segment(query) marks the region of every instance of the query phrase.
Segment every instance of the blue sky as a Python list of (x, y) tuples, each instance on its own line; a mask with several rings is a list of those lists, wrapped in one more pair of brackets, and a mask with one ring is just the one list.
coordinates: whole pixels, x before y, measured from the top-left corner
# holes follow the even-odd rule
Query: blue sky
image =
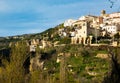
[(65, 20), (70, 18), (74, 19), (78, 19), (81, 16), (90, 14), (95, 15), (99, 15), (101, 10), (105, 9), (107, 12), (108, 13), (117, 12), (119, 7), (120, 0), (114, 0), (112, 1), (116, 1), (114, 6), (112, 7), (114, 8), (110, 8), (111, 3), (107, 0), (0, 0), (0, 36), (8, 36), (24, 34), (32, 33), (36, 33), (41, 32), (47, 29), (55, 26), (59, 24), (64, 22)]

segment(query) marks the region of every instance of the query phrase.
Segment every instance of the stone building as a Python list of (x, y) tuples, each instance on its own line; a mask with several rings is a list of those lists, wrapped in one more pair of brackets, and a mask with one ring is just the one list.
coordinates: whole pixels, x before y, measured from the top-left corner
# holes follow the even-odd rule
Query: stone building
[(91, 39), (92, 41), (91, 37), (89, 37), (91, 33), (92, 28), (91, 30), (90, 26), (88, 22), (83, 20), (80, 20), (73, 23), (74, 28), (75, 26), (75, 31), (72, 31), (71, 34), (72, 35), (71, 38), (71, 43), (74, 44), (78, 44), (76, 43), (81, 44), (87, 44), (91, 43)]

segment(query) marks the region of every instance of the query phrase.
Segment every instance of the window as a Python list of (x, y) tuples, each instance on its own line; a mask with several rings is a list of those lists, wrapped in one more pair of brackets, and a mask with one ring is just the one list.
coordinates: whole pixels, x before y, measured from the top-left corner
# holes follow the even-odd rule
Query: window
[(83, 23), (83, 26), (85, 26), (85, 23)]
[(83, 29), (81, 28), (83, 27), (79, 26), (80, 29)]

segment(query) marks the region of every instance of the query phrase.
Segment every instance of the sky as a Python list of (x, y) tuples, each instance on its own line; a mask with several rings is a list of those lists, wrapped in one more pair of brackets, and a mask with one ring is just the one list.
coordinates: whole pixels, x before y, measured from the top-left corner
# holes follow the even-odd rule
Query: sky
[(39, 33), (49, 28), (52, 28), (64, 22), (65, 20), (70, 19), (77, 19), (82, 16), (89, 15), (87, 14), (96, 15), (100, 15), (101, 10), (105, 9), (107, 13), (111, 13), (120, 11), (120, 4), (119, 6), (120, 0), (113, 0), (111, 1), (116, 1), (113, 6), (114, 7), (110, 8), (111, 4), (108, 0), (0, 0), (0, 36), (4, 37), (7, 36), (19, 35), (24, 34), (35, 33)]

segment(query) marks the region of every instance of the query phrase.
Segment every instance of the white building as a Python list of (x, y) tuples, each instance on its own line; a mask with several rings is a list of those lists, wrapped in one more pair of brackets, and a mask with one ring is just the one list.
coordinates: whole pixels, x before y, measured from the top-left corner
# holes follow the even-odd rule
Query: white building
[(116, 12), (118, 13), (106, 14), (106, 16), (103, 16), (104, 20), (103, 18), (103, 22), (109, 24), (114, 24), (112, 23), (117, 24), (117, 23), (120, 24), (120, 12)]
[(113, 25), (106, 25), (102, 27), (102, 30), (105, 30), (110, 33), (111, 37), (112, 36), (117, 33), (117, 26)]
[(71, 28), (72, 24), (77, 20), (69, 19), (64, 22), (64, 27), (70, 26)]
[(109, 17), (112, 18), (116, 18), (120, 17), (120, 12), (115, 13), (109, 14)]
[(86, 20), (86, 16), (82, 16), (78, 19), (81, 20)]
[(86, 33), (88, 33), (87, 28), (87, 24), (88, 23), (84, 22), (83, 21), (82, 26), (79, 26), (81, 27), (77, 29), (77, 33), (76, 36), (81, 37), (87, 37), (88, 34)]
[(34, 45), (30, 45), (30, 52), (35, 52), (36, 50), (36, 46)]

